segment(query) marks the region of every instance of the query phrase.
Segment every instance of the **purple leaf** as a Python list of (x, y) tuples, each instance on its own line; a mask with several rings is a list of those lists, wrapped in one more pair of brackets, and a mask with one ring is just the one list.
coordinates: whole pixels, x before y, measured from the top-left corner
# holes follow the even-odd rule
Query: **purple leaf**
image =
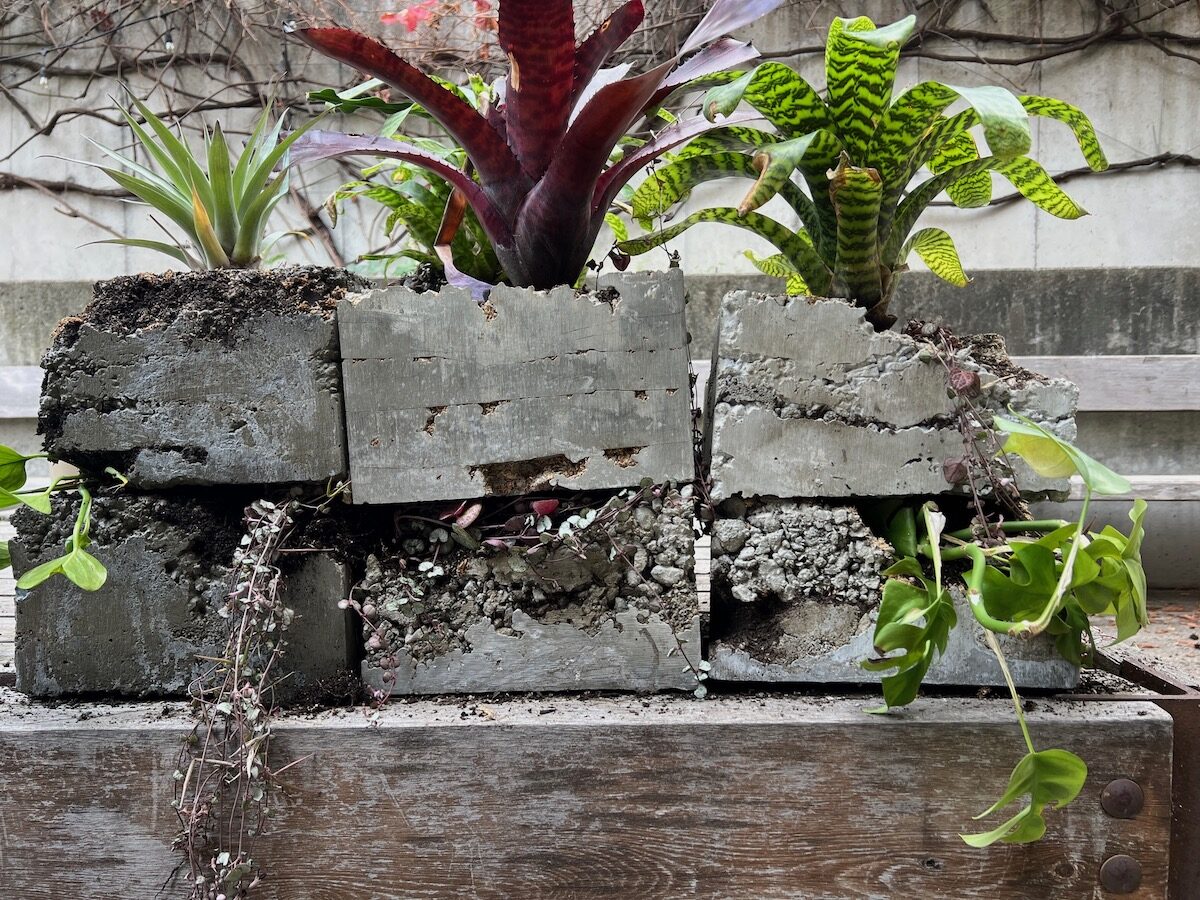
[(528, 177), (536, 179), (544, 173), (567, 127), (572, 107), (575, 59), (575, 32), (572, 0), (503, 0), (499, 6), (498, 40), (509, 61), (510, 69), (505, 91), (505, 118), (507, 122), (507, 138)]
[(651, 106), (656, 106), (664, 102), (674, 92), (696, 79), (732, 69), (759, 58), (760, 54), (752, 45), (726, 38), (715, 42), (694, 55), (667, 77), (651, 100)]
[(782, 5), (785, 0), (717, 0), (708, 13), (689, 37), (680, 51), (680, 55), (690, 52), (719, 37), (724, 36), (737, 29), (753, 22)]
[(298, 34), (308, 44), (328, 56), (382, 80), (425, 108), (465, 150), (502, 207), (516, 204), (528, 188), (528, 182), (507, 144), (490, 124), (470, 105), (402, 59), (384, 45), (352, 30), (337, 28), (302, 29)]
[(540, 500), (532, 501), (530, 505), (534, 513), (539, 517), (551, 515), (559, 509), (560, 501), (556, 499), (544, 499)]
[(611, 56), (636, 30), (644, 19), (644, 8), (641, 0), (630, 0), (606, 20), (581, 43), (575, 55), (573, 97), (576, 105), (587, 90), (597, 72), (602, 68)]

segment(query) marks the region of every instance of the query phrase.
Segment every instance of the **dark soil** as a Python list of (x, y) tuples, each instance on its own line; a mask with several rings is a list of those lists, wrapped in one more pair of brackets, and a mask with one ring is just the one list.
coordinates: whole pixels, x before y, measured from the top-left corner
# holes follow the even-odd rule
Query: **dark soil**
[(966, 347), (976, 363), (998, 378), (1020, 382), (1036, 382), (1043, 383), (1048, 380), (1043, 376), (1015, 365), (1009, 356), (1003, 335), (992, 333), (958, 336), (940, 324), (923, 322), (919, 320), (910, 320), (902, 331), (905, 335), (921, 342), (932, 343), (941, 351), (948, 347), (952, 352)]
[(289, 267), (272, 270), (226, 270), (125, 276), (95, 283), (93, 299), (80, 316), (63, 320), (56, 335), (56, 344), (73, 343), (73, 333), (84, 322), (107, 331), (122, 333), (167, 326), (185, 314), (190, 318), (188, 333), (201, 340), (228, 341), (237, 330), (236, 326), (248, 318), (269, 313), (280, 315), (316, 315), (330, 320), (339, 301), (348, 294), (371, 289), (370, 282), (339, 268)]

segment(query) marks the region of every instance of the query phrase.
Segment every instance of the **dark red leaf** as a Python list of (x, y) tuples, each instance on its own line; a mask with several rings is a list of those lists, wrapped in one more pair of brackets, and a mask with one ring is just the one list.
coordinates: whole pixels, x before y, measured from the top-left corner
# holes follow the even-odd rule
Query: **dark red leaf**
[(575, 54), (574, 79), (572, 102), (577, 102), (594, 76), (606, 63), (614, 51), (630, 37), (643, 21), (644, 11), (642, 0), (630, 0), (606, 20), (581, 43)]
[(691, 34), (681, 50), (680, 55), (688, 53), (717, 38), (727, 35), (732, 31), (753, 22), (782, 5), (785, 0), (717, 0), (696, 29)]
[[(689, 82), (732, 69), (759, 58), (759, 53), (750, 45), (727, 37), (715, 42), (694, 55), (667, 77), (651, 99), (650, 106), (655, 107), (662, 104), (675, 92), (686, 86)], [(704, 85), (696, 85), (698, 89)]]
[(528, 189), (529, 183), (505, 141), (485, 119), (467, 103), (400, 58), (384, 45), (352, 30), (337, 28), (311, 28), (298, 32), (304, 41), (326, 55), (382, 80), (425, 108), (463, 148), (480, 173), (487, 191), (498, 207), (504, 210), (514, 210)]
[(530, 178), (537, 179), (545, 172), (566, 130), (572, 106), (572, 91), (575, 60), (573, 0), (503, 0), (499, 8), (499, 45), (508, 56), (510, 68), (505, 94), (505, 116), (507, 124), (507, 139)]
[(355, 135), (314, 130), (305, 133), (290, 147), (289, 160), (292, 165), (354, 155), (369, 155), (399, 159), (419, 165), (435, 173), (464, 194), (492, 241), (499, 246), (511, 247), (513, 242), (512, 229), (479, 185), (467, 175), (439, 158), (413, 145), (378, 136)]
[(557, 511), (560, 505), (560, 501), (556, 499), (545, 499), (541, 500), (532, 501), (531, 508), (536, 515), (541, 516), (548, 516)]

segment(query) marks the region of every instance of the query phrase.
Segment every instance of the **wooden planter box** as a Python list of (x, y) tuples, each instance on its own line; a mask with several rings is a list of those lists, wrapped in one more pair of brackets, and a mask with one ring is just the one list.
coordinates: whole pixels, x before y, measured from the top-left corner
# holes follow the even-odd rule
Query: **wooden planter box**
[[(1064, 811), (1048, 813), (1049, 832), (1039, 844), (972, 850), (956, 836), (979, 826), (970, 819), (999, 794), (1021, 748), (1007, 702), (959, 698), (923, 699), (910, 709), (881, 718), (862, 713), (870, 698), (782, 697), (653, 700), (549, 697), (489, 702), (411, 702), (384, 709), (377, 729), (358, 716), (333, 713), (285, 720), (275, 727), (274, 765), (308, 757), (287, 772), (288, 795), (252, 854), (269, 869), (257, 897), (272, 900), (317, 896), (331, 900), (474, 897), (675, 898), (847, 898), (937, 897), (958, 900), (1093, 900), (1118, 896), (1100, 888), (1101, 868), (1113, 857), (1129, 856), (1140, 873), (1138, 886), (1125, 897), (1166, 900), (1172, 811), (1172, 722), (1154, 704), (1039, 701), (1029, 718), (1035, 741), (1081, 753), (1091, 769), (1082, 795)], [(5, 797), (0, 894), (7, 897), (179, 896), (187, 890), (170, 843), (178, 825), (169, 804), (181, 733), (188, 726), (179, 706), (40, 708), (10, 694), (0, 696), (0, 796)], [(1115, 818), (1101, 805), (1105, 788), (1117, 778), (1136, 781), (1145, 803), (1131, 818)]]

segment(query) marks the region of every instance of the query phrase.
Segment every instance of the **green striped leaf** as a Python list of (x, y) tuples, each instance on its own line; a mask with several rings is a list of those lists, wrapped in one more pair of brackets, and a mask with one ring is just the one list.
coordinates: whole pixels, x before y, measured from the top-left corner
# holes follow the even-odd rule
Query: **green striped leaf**
[(785, 289), (788, 295), (808, 296), (810, 293), (803, 279), (793, 266), (783, 254), (777, 254), (764, 258), (759, 258), (752, 250), (746, 250), (743, 255), (760, 271), (769, 276), (785, 280), (786, 285)]
[(803, 232), (794, 232), (786, 226), (764, 215), (752, 212), (742, 217), (735, 208), (719, 207), (702, 210), (665, 229), (621, 242), (617, 245), (619, 250), (630, 255), (639, 255), (662, 245), (683, 233), (694, 225), (702, 223), (721, 223), (735, 226), (751, 231), (769, 242), (785, 255), (812, 291), (822, 294), (827, 292), (831, 283), (831, 273), (817, 254), (809, 237)]
[[(729, 151), (719, 151), (714, 153), (685, 157), (659, 169), (647, 178), (634, 193), (631, 203), (633, 216), (645, 230), (650, 230), (654, 219), (668, 212), (678, 203), (684, 200), (697, 185), (713, 180), (729, 177), (758, 178), (759, 172), (754, 159), (745, 154)], [(778, 186), (778, 192), (797, 214), (806, 228), (819, 229), (819, 221), (812, 202), (794, 182), (787, 181)]]
[(709, 153), (690, 155), (658, 168), (637, 188), (631, 200), (632, 214), (648, 230), (650, 221), (668, 211), (676, 204), (684, 200), (697, 185), (712, 180), (731, 177), (757, 178), (758, 173), (750, 156), (736, 151), (717, 151)]
[(728, 116), (744, 101), (757, 110), (785, 137), (794, 138), (815, 130), (830, 127), (830, 119), (824, 102), (811, 85), (790, 67), (780, 63), (767, 62), (727, 84), (711, 89), (704, 100), (705, 115), (712, 122), (717, 115)]
[(883, 259), (896, 259), (902, 246), (919, 217), (937, 196), (962, 177), (994, 169), (1002, 162), (992, 157), (964, 163), (947, 172), (936, 175), (914, 188), (898, 207), (887, 231), (881, 230), (880, 237), (884, 244), (882, 254)]
[(680, 159), (689, 156), (725, 150), (753, 150), (777, 142), (780, 136), (769, 132), (743, 126), (726, 126), (705, 133), (691, 140), (684, 148), (674, 155), (673, 159)]
[(1019, 98), (1020, 103), (1029, 114), (1054, 119), (1068, 125), (1076, 137), (1086, 162), (1095, 171), (1102, 171), (1108, 168), (1108, 162), (1089, 118), (1078, 108), (1068, 103), (1051, 98), (1033, 95), (1024, 95)]
[(830, 183), (830, 193), (837, 216), (837, 261), (834, 274), (836, 288), (846, 296), (870, 308), (883, 299), (883, 283), (881, 277), (877, 227), (880, 200), (882, 196), (882, 182), (875, 170), (854, 167), (844, 155)]
[(934, 274), (951, 284), (961, 287), (966, 286), (970, 281), (963, 269), (953, 242), (949, 234), (939, 228), (926, 228), (913, 235), (905, 244), (896, 262), (897, 266), (903, 266), (910, 252), (915, 252)]
[[(975, 208), (985, 206), (990, 202), (992, 194), (992, 185), (990, 172), (972, 172), (947, 187), (947, 193), (951, 200), (960, 208)], [(929, 160), (929, 170), (935, 174), (948, 171), (959, 165), (980, 158), (974, 139), (969, 133), (965, 131), (951, 137)]]
[(620, 217), (611, 212), (606, 214), (604, 218), (606, 223), (613, 234), (616, 241), (628, 240), (628, 229), (626, 224)]
[(1059, 218), (1071, 220), (1087, 215), (1087, 211), (1076, 203), (1054, 182), (1052, 178), (1038, 162), (1026, 157), (1022, 157), (1015, 160), (1004, 161), (996, 165), (996, 170), (1007, 179), (1026, 198), (1045, 211)]
[(917, 17), (911, 16), (878, 29), (866, 16), (853, 19), (836, 18), (830, 27), (826, 48), (826, 68), (829, 116), (853, 162), (865, 166), (870, 164), (867, 152), (879, 121), (890, 102), (901, 47), (912, 34)]

